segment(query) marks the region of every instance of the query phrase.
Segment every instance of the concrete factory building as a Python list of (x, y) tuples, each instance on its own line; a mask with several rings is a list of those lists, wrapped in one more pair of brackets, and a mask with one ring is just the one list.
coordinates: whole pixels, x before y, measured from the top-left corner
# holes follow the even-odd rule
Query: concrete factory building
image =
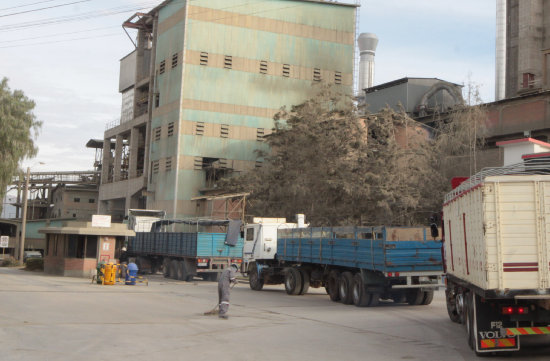
[[(198, 2), (175, 0), (163, 2), (147, 14), (137, 14), (124, 23), (125, 29), (138, 29), (136, 50), (121, 60), (120, 90), (123, 100), (121, 121), (109, 125), (105, 131), (99, 204), (99, 213), (113, 215), (113, 220), (123, 217), (129, 208), (163, 209), (172, 217), (197, 216), (197, 205), (191, 199), (216, 186), (217, 180), (224, 175), (248, 170), (261, 165), (262, 159), (257, 158), (255, 151), (268, 149), (263, 140), (273, 127), (273, 116), (281, 107), (300, 103), (312, 95), (312, 83), (319, 82), (335, 83), (351, 92), (353, 83), (355, 30), (357, 4), (306, 0), (246, 0), (205, 0)], [(117, 144), (110, 150), (111, 142)]]

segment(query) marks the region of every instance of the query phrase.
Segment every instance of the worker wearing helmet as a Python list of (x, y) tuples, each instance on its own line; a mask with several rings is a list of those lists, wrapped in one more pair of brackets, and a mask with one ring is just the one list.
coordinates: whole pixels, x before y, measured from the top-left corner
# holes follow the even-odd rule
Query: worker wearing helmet
[(230, 267), (225, 269), (222, 273), (218, 282), (219, 308), (219, 317), (224, 319), (228, 319), (227, 313), (229, 306), (231, 284), (237, 284), (236, 274), (238, 271), (238, 267), (236, 264), (232, 264)]

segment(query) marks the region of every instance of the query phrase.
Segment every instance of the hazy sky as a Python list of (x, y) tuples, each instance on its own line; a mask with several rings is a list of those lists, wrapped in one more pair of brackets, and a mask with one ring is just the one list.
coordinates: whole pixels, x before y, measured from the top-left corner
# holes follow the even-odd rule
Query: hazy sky
[[(32, 171), (57, 170), (90, 170), (93, 166), (95, 152), (84, 147), (89, 138), (102, 138), (106, 123), (120, 117), (121, 96), (118, 91), (119, 59), (133, 50), (133, 45), (121, 27), (121, 23), (137, 11), (145, 11), (158, 4), (162, 0), (0, 0), (0, 77), (9, 77), (10, 88), (22, 90), (37, 103), (35, 114), (44, 123), (38, 139), (39, 153), (35, 159), (24, 162), (24, 166), (32, 166)], [(435, 77), (460, 84), (471, 82), (479, 85), (483, 101), (494, 100), (495, 8), (495, 0), (362, 0), (359, 32), (374, 32), (380, 39), (376, 54), (375, 85), (404, 77)], [(51, 6), (45, 10), (26, 12)]]

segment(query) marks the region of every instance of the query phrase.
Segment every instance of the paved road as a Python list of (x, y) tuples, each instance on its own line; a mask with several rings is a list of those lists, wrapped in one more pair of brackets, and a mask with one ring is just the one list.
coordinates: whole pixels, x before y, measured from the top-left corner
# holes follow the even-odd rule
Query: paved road
[[(204, 316), (217, 302), (215, 283), (198, 281), (194, 283), (166, 280), (159, 276), (150, 277), (149, 286), (101, 286), (84, 279), (51, 276), (15, 269), (0, 268), (0, 360), (107, 360), (120, 359), (143, 360), (301, 360), (472, 360), (476, 358), (467, 347), (464, 329), (447, 319), (442, 291), (438, 292), (431, 306), (415, 306), (385, 304), (375, 308), (358, 308), (331, 302), (322, 290), (314, 290), (304, 296), (288, 297), (281, 286), (269, 286), (262, 292), (251, 291), (245, 283), (233, 288), (229, 320), (221, 320), (214, 316)], [(547, 360), (550, 353), (550, 340), (546, 337), (522, 342), (525, 349), (508, 357), (495, 357), (491, 360)]]

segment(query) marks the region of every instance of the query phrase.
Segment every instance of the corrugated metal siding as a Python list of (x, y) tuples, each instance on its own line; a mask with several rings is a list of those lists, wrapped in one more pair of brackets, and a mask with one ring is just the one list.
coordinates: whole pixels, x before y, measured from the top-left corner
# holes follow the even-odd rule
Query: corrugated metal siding
[(157, 255), (177, 257), (223, 257), (242, 258), (243, 239), (239, 240), (236, 246), (232, 247), (224, 244), (226, 236), (225, 233), (168, 232), (163, 233), (141, 232), (137, 232), (136, 236), (129, 240), (128, 250), (131, 254), (147, 256), (148, 255)]

